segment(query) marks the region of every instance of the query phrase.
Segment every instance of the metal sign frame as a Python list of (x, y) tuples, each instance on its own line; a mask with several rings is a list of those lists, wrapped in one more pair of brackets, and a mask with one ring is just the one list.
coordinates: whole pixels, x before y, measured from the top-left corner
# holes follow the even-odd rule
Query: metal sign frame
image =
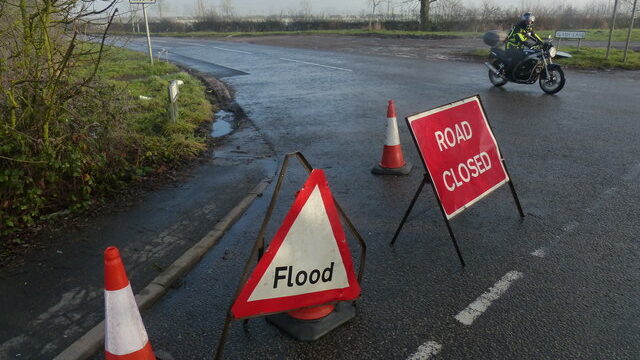
[[(451, 239), (462, 267), (465, 268), (465, 263), (450, 223), (450, 219), (447, 215), (445, 211), (433, 181), (432, 176), (429, 171), (426, 160), (421, 151), (416, 137), (411, 127), (409, 118), (418, 114), (407, 116), (405, 119), (415, 145), (426, 171), (420, 184), (393, 237), (390, 246), (394, 245), (424, 186), (429, 182), (436, 198)], [(504, 157), (496, 145), (500, 160), (508, 178), (507, 182), (509, 186), (520, 217), (524, 218), (524, 214), (511, 177), (508, 171)], [(486, 115), (486, 111), (479, 95), (474, 96), (458, 100), (445, 105), (436, 107), (426, 111), (428, 112), (455, 104), (471, 98), (476, 97), (478, 101), (489, 131), (493, 135), (497, 146), (497, 142), (493, 134), (493, 130)]]
[[(304, 156), (299, 152), (286, 154), (279, 172), (278, 179), (264, 219), (260, 228), (258, 235), (244, 269), (240, 281), (237, 286), (233, 300), (229, 306), (224, 325), (218, 344), (214, 359), (222, 359), (224, 348), (231, 324), (234, 319), (231, 308), (247, 281), (251, 273), (250, 271), (253, 258), (257, 256), (258, 263), (264, 254), (265, 246), (265, 233), (275, 207), (277, 198), (281, 190), (282, 184), (288, 168), (290, 158), (296, 158), (300, 163), (309, 175), (313, 168)], [(334, 203), (340, 217), (360, 246), (360, 256), (358, 266), (357, 282), (361, 285), (366, 259), (366, 243), (351, 221), (337, 201), (332, 195)], [(249, 319), (243, 319), (244, 324), (247, 324)]]
[[(586, 31), (576, 31), (560, 30), (556, 30), (555, 33), (554, 37), (558, 38), (567, 39), (585, 39), (586, 35)], [(573, 34), (578, 34), (578, 36), (573, 36)], [(565, 35), (570, 34), (570, 37)]]
[[(561, 40), (563, 39), (568, 40), (578, 40), (577, 51), (581, 51), (580, 50), (581, 41), (586, 38), (586, 32), (584, 31), (574, 31), (560, 30), (556, 30), (554, 34), (554, 37), (558, 40), (556, 46), (559, 50)], [(572, 36), (561, 36), (564, 34), (578, 34), (580, 35), (576, 37)]]

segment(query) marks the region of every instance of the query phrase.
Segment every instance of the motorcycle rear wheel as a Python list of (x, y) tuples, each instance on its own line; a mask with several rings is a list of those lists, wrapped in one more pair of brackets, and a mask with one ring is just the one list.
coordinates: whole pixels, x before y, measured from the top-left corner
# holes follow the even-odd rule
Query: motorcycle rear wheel
[(556, 65), (549, 65), (547, 75), (543, 74), (540, 76), (539, 83), (540, 87), (545, 93), (550, 94), (554, 94), (560, 91), (564, 86), (566, 81), (564, 73), (560, 66)]
[[(495, 74), (493, 71), (489, 70), (488, 73), (489, 79), (492, 84), (497, 87), (499, 87), (504, 85), (509, 81), (504, 78)], [(495, 61), (491, 64), (497, 69), (500, 70), (501, 65), (501, 61)]]

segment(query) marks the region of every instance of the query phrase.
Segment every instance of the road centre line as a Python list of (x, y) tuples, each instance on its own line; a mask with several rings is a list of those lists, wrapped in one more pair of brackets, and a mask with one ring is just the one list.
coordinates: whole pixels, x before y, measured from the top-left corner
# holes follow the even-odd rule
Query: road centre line
[[(246, 54), (252, 54), (254, 53), (244, 51), (229, 49), (220, 47), (212, 46), (212, 48), (218, 49), (220, 50), (234, 52)], [(206, 45), (201, 45), (204, 46)]]
[(486, 292), (479, 296), (476, 300), (455, 316), (456, 319), (463, 324), (469, 326), (473, 323), (475, 319), (484, 313), (493, 302), (502, 296), (515, 280), (517, 280), (523, 277), (523, 273), (516, 271), (510, 271), (491, 288)]
[(193, 43), (183, 42), (182, 44), (194, 46), (198, 46), (203, 47), (207, 45), (205, 45)]
[(280, 58), (280, 60), (288, 61), (305, 64), (310, 65), (318, 66), (332, 69), (344, 71), (348, 71), (350, 72), (354, 70), (337, 67), (325, 65), (297, 60), (285, 58)]
[(406, 360), (426, 360), (430, 359), (441, 351), (442, 347), (443, 346), (434, 341), (428, 341), (418, 347), (417, 351), (410, 357)]

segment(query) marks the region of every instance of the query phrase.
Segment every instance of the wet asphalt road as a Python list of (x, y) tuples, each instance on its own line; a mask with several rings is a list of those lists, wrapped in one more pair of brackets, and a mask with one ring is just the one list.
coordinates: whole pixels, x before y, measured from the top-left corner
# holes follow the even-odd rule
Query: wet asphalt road
[[(288, 338), (261, 319), (251, 320), (246, 328), (234, 322), (225, 353), (227, 359), (406, 359), (417, 353), (423, 358), (452, 359), (637, 359), (640, 348), (640, 248), (638, 240), (640, 205), (640, 121), (640, 72), (567, 72), (567, 87), (556, 96), (545, 96), (538, 86), (508, 85), (501, 89), (491, 87), (482, 64), (455, 62), (433, 62), (387, 57), (374, 57), (203, 40), (163, 38), (154, 44), (170, 51), (169, 59), (218, 76), (236, 90), (237, 101), (274, 146), (279, 156), (300, 149), (315, 167), (325, 169), (334, 195), (368, 243), (368, 259), (357, 318), (314, 343), (300, 343)], [(423, 170), (402, 118), (476, 93), (481, 96), (527, 217), (521, 222), (507, 186), (500, 189), (451, 221), (468, 266), (462, 271), (430, 188), (425, 188), (394, 249), (387, 245), (421, 178)], [(170, 352), (177, 359), (210, 359), (222, 328), (224, 317), (268, 203), (273, 186), (184, 280), (182, 284), (143, 315), (153, 346)], [(384, 137), (386, 100), (395, 99), (405, 157), (417, 166), (408, 177), (375, 177), (368, 171), (380, 158)], [(304, 179), (300, 167), (294, 167), (285, 185), (270, 228), (271, 237)], [(501, 294), (470, 326), (459, 322), (455, 317), (484, 293)], [(128, 46), (143, 50), (141, 38)], [(357, 260), (357, 244), (351, 241), (352, 252)], [(505, 284), (503, 277), (518, 274)]]

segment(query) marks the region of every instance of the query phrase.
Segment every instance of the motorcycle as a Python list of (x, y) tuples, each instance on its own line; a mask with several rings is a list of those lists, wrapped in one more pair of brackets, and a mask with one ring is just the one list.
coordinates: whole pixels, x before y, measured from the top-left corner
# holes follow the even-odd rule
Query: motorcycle
[(521, 50), (525, 53), (519, 60), (517, 64), (511, 64), (512, 58), (510, 53), (496, 46), (491, 48), (490, 53), (491, 62), (485, 62), (485, 66), (489, 69), (488, 73), (490, 82), (497, 87), (502, 86), (508, 82), (523, 84), (534, 84), (537, 80), (541, 88), (546, 94), (554, 94), (560, 91), (565, 85), (565, 75), (560, 65), (552, 62), (552, 58), (568, 58), (572, 57), (569, 53), (557, 51), (551, 41), (547, 41), (528, 49)]

